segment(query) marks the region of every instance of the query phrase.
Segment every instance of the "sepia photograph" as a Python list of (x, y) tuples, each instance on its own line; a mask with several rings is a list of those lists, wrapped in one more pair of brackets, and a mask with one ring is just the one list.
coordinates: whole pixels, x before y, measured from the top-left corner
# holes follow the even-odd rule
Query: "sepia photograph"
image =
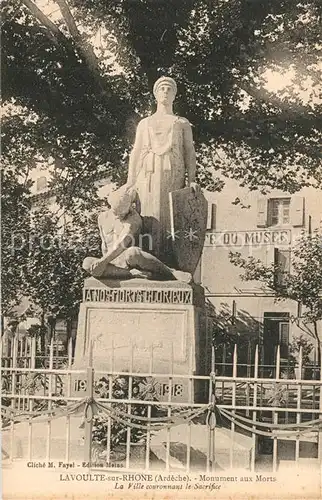
[(1, 13), (1, 495), (4, 500), (208, 499), (297, 500), (322, 499), (322, 1), (314, 0), (2, 0)]

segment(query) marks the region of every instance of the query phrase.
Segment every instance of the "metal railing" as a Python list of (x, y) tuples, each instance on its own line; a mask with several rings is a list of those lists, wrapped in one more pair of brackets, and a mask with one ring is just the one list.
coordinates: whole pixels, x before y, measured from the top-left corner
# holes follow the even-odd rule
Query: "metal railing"
[[(242, 461), (250, 471), (259, 470), (263, 455), (268, 456), (272, 472), (276, 471), (281, 457), (280, 442), (288, 443), (293, 450), (294, 464), (300, 463), (302, 442), (311, 442), (311, 457), (322, 465), (322, 380), (302, 380), (302, 354), (299, 359), (299, 378), (283, 378), (279, 347), (277, 351), (274, 377), (260, 377), (259, 346), (255, 348), (252, 368), (246, 376), (238, 376), (238, 347), (234, 348), (231, 366), (231, 376), (221, 375), (216, 362), (215, 349), (212, 350), (211, 374), (207, 375), (178, 374), (171, 355), (168, 373), (158, 373), (153, 370), (153, 359), (148, 370), (145, 374), (133, 371), (135, 351), (133, 345), (127, 371), (97, 370), (91, 365), (78, 370), (73, 369), (72, 346), (70, 341), (64, 367), (55, 367), (55, 348), (53, 338), (49, 350), (48, 368), (35, 368), (35, 339), (30, 339), (30, 348), (17, 346), (18, 339), (14, 339), (11, 360), (6, 359), (2, 367), (3, 437), (6, 433), (8, 446), (4, 452), (10, 460), (18, 460), (17, 441), (22, 443), (23, 457), (29, 460), (42, 459), (48, 462), (59, 458), (66, 462), (83, 460), (84, 464), (95, 467), (128, 470), (180, 467), (189, 472), (195, 465), (196, 447), (200, 447), (198, 458), (205, 471), (215, 471), (219, 460), (230, 470)], [(37, 426), (41, 426), (44, 435), (42, 451), (37, 450)], [(201, 429), (204, 442), (196, 443), (196, 435)], [(238, 442), (246, 443), (242, 458)], [(225, 447), (221, 442), (221, 436), (225, 437)], [(322, 374), (322, 359), (318, 368)], [(178, 438), (178, 428), (182, 432)], [(59, 451), (56, 445), (59, 440)]]

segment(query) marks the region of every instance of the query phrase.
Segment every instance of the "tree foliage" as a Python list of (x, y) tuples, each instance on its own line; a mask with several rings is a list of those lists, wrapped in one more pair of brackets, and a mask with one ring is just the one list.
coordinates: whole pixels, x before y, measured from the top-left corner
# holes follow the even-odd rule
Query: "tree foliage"
[[(23, 316), (38, 316), (41, 320), (42, 329), (46, 322), (54, 328), (57, 317), (69, 320), (77, 316), (79, 304), (82, 298), (82, 290), (85, 273), (80, 265), (87, 254), (99, 256), (100, 252), (99, 235), (97, 227), (97, 209), (89, 213), (76, 212), (73, 218), (69, 215), (66, 219), (65, 213), (60, 210), (55, 213), (46, 199), (36, 206), (29, 193), (21, 202), (23, 190), (14, 185), (16, 192), (9, 191), (9, 183), (8, 176), (4, 175), (5, 195), (2, 199), (3, 206), (2, 219), (2, 234), (3, 238), (2, 255), (3, 268), (2, 273), (2, 311), (5, 316), (15, 316), (17, 312), (17, 307), (24, 298), (28, 298), (28, 306)], [(29, 210), (32, 202), (33, 209)]]
[(81, 267), (81, 262), (88, 253), (94, 254), (99, 252), (99, 236), (92, 217), (77, 218), (79, 220), (69, 219), (66, 223), (62, 223), (63, 216), (59, 213), (54, 215), (51, 209), (42, 203), (32, 215), (28, 246), (28, 255), (25, 262), (24, 271), (25, 284), (24, 289), (25, 294), (31, 299), (32, 303), (47, 315), (53, 318), (59, 317), (70, 318), (77, 314), (82, 295), (82, 287), (85, 274)]
[(1, 215), (2, 243), (1, 247), (2, 269), (2, 285), (1, 289), (2, 307), (2, 315), (9, 316), (13, 314), (16, 306), (20, 303), (23, 295), (24, 281), (24, 267), (27, 256), (27, 247), (22, 243), (27, 240), (30, 228), (29, 216), (30, 212), (30, 205), (28, 183), (19, 183), (13, 172), (9, 172), (4, 175), (2, 171), (1, 182), (2, 189), (1, 204)]
[[(319, 28), (322, 8), (319, 0), (302, 3), (295, 0), (233, 0), (229, 1), (189, 0), (156, 1), (144, 0), (58, 0), (51, 5), (61, 13), (54, 22), (47, 16), (39, 14), (33, 0), (24, 0), (18, 5), (9, 0), (4, 3), (3, 28), (3, 100), (11, 101), (36, 114), (37, 118), (23, 135), (19, 133), (19, 123), (12, 124), (13, 118), (4, 120), (4, 156), (21, 157), (20, 141), (45, 158), (54, 157), (65, 175), (54, 178), (56, 188), (60, 185), (74, 194), (86, 199), (92, 194), (93, 178), (109, 171), (121, 182), (126, 172), (126, 152), (133, 138), (137, 116), (148, 113), (153, 104), (151, 90), (154, 80), (161, 74), (167, 73), (177, 78), (179, 89), (176, 111), (189, 118), (193, 125), (202, 180), (215, 189), (207, 172), (213, 167), (253, 188), (278, 187), (292, 192), (309, 183), (321, 186), (321, 160), (319, 144), (321, 137), (321, 93), (320, 82), (321, 33)], [(272, 93), (265, 85), (265, 70), (285, 72), (292, 69), (295, 85)], [(12, 143), (13, 134), (22, 136), (17, 145)], [(307, 85), (309, 90), (304, 101), (300, 93)]]

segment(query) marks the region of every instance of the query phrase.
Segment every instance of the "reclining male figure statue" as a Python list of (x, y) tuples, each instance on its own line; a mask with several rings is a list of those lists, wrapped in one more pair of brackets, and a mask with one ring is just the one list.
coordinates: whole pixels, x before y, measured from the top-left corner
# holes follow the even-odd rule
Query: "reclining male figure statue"
[(125, 185), (110, 194), (109, 199), (110, 209), (100, 214), (98, 218), (98, 222), (102, 244), (102, 258), (88, 257), (84, 258), (83, 268), (93, 276), (99, 278), (129, 279), (138, 277), (167, 280), (177, 280), (188, 283), (192, 282), (192, 277), (190, 273), (172, 269), (167, 266), (154, 256), (149, 253), (144, 251), (136, 245), (142, 226), (142, 220), (135, 206), (135, 201), (137, 194), (134, 188)]

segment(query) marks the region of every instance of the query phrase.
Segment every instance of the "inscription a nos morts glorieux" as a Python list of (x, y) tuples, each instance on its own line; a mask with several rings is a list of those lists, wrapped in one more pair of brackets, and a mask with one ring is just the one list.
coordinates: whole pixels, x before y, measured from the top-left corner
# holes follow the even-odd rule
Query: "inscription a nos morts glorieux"
[(84, 290), (84, 302), (103, 302), (126, 303), (157, 303), (180, 304), (192, 304), (192, 290), (155, 290), (137, 289), (133, 290), (127, 289), (113, 289), (92, 288)]

